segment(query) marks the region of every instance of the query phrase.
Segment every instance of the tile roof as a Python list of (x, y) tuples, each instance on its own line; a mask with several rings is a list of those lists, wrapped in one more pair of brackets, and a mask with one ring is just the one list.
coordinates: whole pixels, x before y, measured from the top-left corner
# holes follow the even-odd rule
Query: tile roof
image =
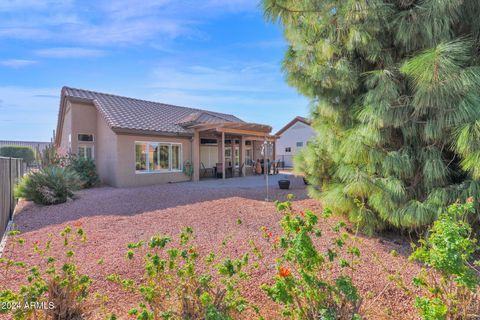
[(242, 120), (232, 115), (192, 108), (178, 106), (126, 97), (67, 87), (62, 87), (62, 99), (66, 98), (70, 98), (93, 103), (103, 116), (109, 126), (113, 129), (121, 129), (180, 134), (191, 134), (193, 131), (187, 126), (192, 124), (205, 123), (243, 122)]

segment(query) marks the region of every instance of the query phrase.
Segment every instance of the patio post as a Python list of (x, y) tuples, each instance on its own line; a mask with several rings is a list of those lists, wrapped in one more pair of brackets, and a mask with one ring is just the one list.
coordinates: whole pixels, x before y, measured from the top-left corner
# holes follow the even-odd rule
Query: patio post
[(195, 130), (193, 139), (192, 140), (192, 156), (191, 154), (192, 159), (193, 175), (192, 180), (197, 182), (200, 178), (200, 136), (199, 131)]
[(240, 136), (240, 151), (239, 149), (240, 155), (240, 163), (239, 163), (241, 170), (239, 173), (241, 177), (245, 176), (245, 140), (244, 136)]
[(222, 178), (224, 182), (225, 180), (226, 169), (225, 164), (225, 132), (222, 131), (222, 165)]

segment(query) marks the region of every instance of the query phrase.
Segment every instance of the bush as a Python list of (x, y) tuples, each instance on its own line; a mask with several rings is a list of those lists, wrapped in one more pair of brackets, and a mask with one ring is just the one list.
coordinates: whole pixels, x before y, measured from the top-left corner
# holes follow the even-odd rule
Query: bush
[(128, 244), (129, 249), (126, 254), (126, 258), (135, 262), (136, 256), (140, 254), (145, 271), (144, 279), (138, 282), (131, 279), (125, 279), (115, 274), (109, 275), (107, 279), (122, 286), (125, 290), (129, 290), (140, 294), (142, 300), (137, 308), (130, 309), (129, 314), (140, 320), (167, 319), (231, 320), (233, 315), (243, 311), (247, 306), (247, 302), (241, 295), (237, 286), (238, 282), (248, 277), (243, 269), (248, 263), (248, 253), (240, 259), (235, 260), (227, 258), (218, 262), (216, 254), (211, 253), (205, 257), (205, 270), (199, 271), (199, 265), (200, 255), (194, 246), (190, 243), (194, 232), (188, 227), (181, 232), (178, 242), (169, 236), (158, 235), (154, 236), (147, 242), (142, 241)]
[(96, 172), (96, 168), (94, 160), (83, 158), (79, 158), (74, 156), (70, 156), (68, 161), (66, 167), (76, 172), (80, 177), (83, 182), (83, 188), (89, 188), (95, 185), (99, 181), (98, 176)]
[[(355, 266), (361, 253), (348, 234), (342, 231), (346, 225), (341, 221), (333, 226), (333, 230), (337, 235), (332, 241), (332, 245), (323, 253), (318, 251), (314, 245), (312, 237), (320, 237), (322, 232), (318, 228), (318, 216), (311, 211), (296, 212), (292, 209), (291, 202), (286, 202), (276, 202), (277, 210), (284, 214), (280, 224), (284, 234), (276, 238), (272, 233), (264, 227), (264, 238), (273, 241), (274, 248), (280, 251), (281, 257), (276, 261), (278, 273), (274, 280), (274, 284), (261, 286), (272, 300), (283, 307), (282, 315), (292, 319), (360, 319), (359, 311), (361, 304), (361, 298), (352, 281)], [(331, 270), (336, 267), (340, 267), (340, 272), (332, 274)], [(331, 213), (327, 208), (324, 212), (324, 217), (328, 218)]]
[(47, 167), (38, 171), (32, 172), (24, 176), (15, 188), (15, 197), (22, 197), (39, 204), (49, 205), (62, 203), (66, 202), (69, 198), (73, 198), (76, 191), (80, 189), (82, 185), (82, 181), (79, 175), (75, 172), (67, 168), (55, 167)]
[(19, 146), (5, 146), (0, 148), (0, 156), (6, 157), (19, 158), (23, 159), (27, 164), (31, 164), (35, 159), (35, 154), (33, 150), (29, 147)]
[(480, 261), (474, 261), (474, 254), (479, 252), (480, 248), (471, 227), (467, 221), (467, 217), (474, 212), (473, 198), (469, 198), (465, 204), (456, 203), (450, 206), (447, 211), (441, 214), (430, 230), (427, 238), (420, 241), (420, 245), (410, 258), (424, 263), (425, 267), (418, 276), (414, 278), (414, 285), (425, 290), (425, 295), (417, 297), (415, 304), (424, 320), (456, 319), (478, 319), (480, 312), (480, 273), (478, 269)]
[[(0, 308), (0, 313), (11, 313), (13, 319), (21, 320), (40, 319), (65, 320), (74, 319), (88, 319), (98, 305), (97, 295), (92, 295), (91, 285), (92, 281), (87, 274), (79, 274), (75, 250), (86, 241), (85, 233), (80, 226), (73, 228), (68, 226), (57, 236), (51, 235), (46, 243), (34, 242), (33, 253), (43, 262), (40, 266), (28, 265), (23, 262), (16, 262), (8, 258), (0, 259), (0, 265), (7, 270), (25, 275), (27, 282), (19, 288), (17, 292), (3, 288), (0, 282), (0, 301), (11, 308)], [(53, 246), (57, 243), (63, 243), (63, 254), (57, 258), (50, 256)], [(24, 244), (24, 240), (18, 237), (18, 231), (14, 231), (9, 234), (12, 236), (11, 245), (19, 243)], [(24, 302), (30, 305), (34, 303), (42, 308), (23, 307)]]

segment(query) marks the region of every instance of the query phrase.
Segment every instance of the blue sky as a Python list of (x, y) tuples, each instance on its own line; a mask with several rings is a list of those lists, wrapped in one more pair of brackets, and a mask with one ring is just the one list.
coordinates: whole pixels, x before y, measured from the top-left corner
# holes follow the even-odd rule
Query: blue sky
[(295, 116), (308, 114), (308, 101), (286, 84), (280, 66), (286, 46), (279, 26), (265, 22), (257, 0), (91, 0), (0, 0), (0, 139), (31, 140), (49, 141), (56, 124), (60, 90), (63, 85), (129, 96), (138, 98), (235, 114), (246, 121), (269, 124), (276, 131)]

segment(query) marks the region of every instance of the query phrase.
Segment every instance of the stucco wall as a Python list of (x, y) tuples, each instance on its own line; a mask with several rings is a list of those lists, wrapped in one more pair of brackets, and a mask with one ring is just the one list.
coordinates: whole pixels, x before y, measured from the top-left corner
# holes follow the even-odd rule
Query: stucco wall
[(117, 149), (117, 136), (108, 126), (100, 114), (97, 118), (97, 134), (95, 140), (95, 160), (97, 168), (97, 172), (102, 183), (114, 186), (117, 185), (116, 174), (118, 154)]
[(165, 136), (165, 137), (119, 134), (117, 137), (117, 151), (116, 174), (114, 186), (121, 187), (141, 186), (166, 183), (172, 182), (189, 181), (190, 177), (186, 176), (183, 172), (171, 172), (137, 173), (135, 169), (135, 141), (177, 143), (182, 143), (182, 164), (187, 160), (192, 161), (191, 156), (191, 138), (171, 137)]
[[(285, 161), (285, 166), (293, 166), (292, 157), (302, 148), (296, 146), (296, 142), (302, 142), (304, 148), (308, 141), (314, 138), (315, 132), (310, 126), (302, 122), (298, 121), (291, 127), (284, 132), (282, 134), (277, 140), (276, 156), (277, 160)], [(291, 152), (287, 152), (284, 150), (288, 147), (291, 147)]]
[[(95, 107), (91, 104), (76, 103), (66, 102), (70, 107), (72, 111), (72, 125), (71, 129), (72, 135), (72, 139), (71, 143), (72, 149), (72, 154), (78, 154), (78, 147), (79, 143), (78, 138), (78, 134), (94, 134), (94, 142), (82, 142), (82, 143), (94, 145), (97, 138), (97, 111)], [(96, 152), (94, 149), (94, 156)]]
[(57, 151), (59, 155), (64, 156), (68, 154), (69, 150), (68, 151), (69, 145), (69, 136), (72, 132), (72, 115), (71, 106), (67, 104), (65, 111), (64, 118), (62, 126), (61, 138), (60, 145)]

